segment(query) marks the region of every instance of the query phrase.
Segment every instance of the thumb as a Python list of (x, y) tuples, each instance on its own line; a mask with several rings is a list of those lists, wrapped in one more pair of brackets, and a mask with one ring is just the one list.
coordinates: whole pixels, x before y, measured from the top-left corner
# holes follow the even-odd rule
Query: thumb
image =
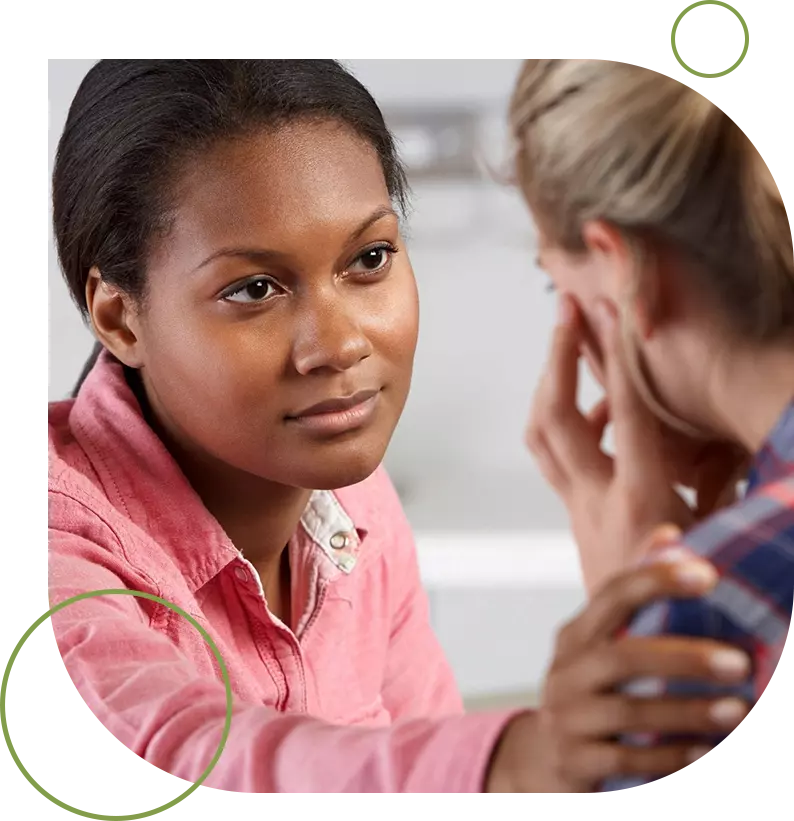
[(665, 522), (652, 530), (645, 540), (645, 551), (650, 557), (659, 558), (662, 552), (678, 542), (683, 534), (680, 527), (669, 522)]
[(641, 554), (640, 566), (659, 563), (669, 564), (699, 558), (696, 553), (681, 544), (683, 533), (680, 527), (671, 523), (665, 523), (656, 527), (644, 540)]

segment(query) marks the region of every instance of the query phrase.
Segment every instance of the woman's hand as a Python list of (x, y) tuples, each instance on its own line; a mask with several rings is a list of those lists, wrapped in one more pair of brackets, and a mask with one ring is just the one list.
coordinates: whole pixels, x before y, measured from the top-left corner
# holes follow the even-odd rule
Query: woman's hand
[[(583, 320), (575, 302), (567, 295), (560, 296), (560, 319), (554, 336), (549, 362), (536, 394), (530, 424), (527, 431), (527, 443), (548, 482), (558, 491), (569, 511), (573, 533), (579, 547), (586, 586), (590, 592), (598, 589), (608, 578), (642, 558), (645, 538), (661, 522), (671, 522), (685, 529), (694, 522), (694, 513), (674, 488), (676, 480), (665, 454), (665, 439), (661, 425), (634, 389), (624, 357), (617, 319), (613, 311), (605, 315), (601, 337), (604, 350), (604, 382), (609, 404), (601, 403), (587, 416), (577, 407), (578, 367), (585, 336)], [(610, 420), (614, 426), (615, 458), (609, 456), (600, 448), (604, 430)]]
[[(737, 501), (737, 484), (747, 476), (752, 456), (736, 444), (728, 441), (694, 439), (661, 423), (660, 430), (666, 462), (672, 479), (676, 484), (695, 492), (694, 519), (700, 520)], [(605, 389), (606, 383), (603, 360), (596, 351), (593, 334), (585, 329), (585, 338), (581, 347), (582, 354), (594, 379)], [(605, 399), (592, 411), (593, 415), (608, 422), (609, 417), (609, 401)]]
[[(699, 596), (711, 589), (718, 578), (712, 566), (695, 558), (677, 564), (661, 562), (645, 565), (613, 578), (591, 601), (585, 611), (560, 631), (539, 711), (519, 715), (507, 727), (495, 751), (486, 783), (487, 792), (585, 792), (594, 790), (605, 778), (632, 776), (658, 777), (677, 771), (707, 751), (702, 747), (679, 743), (647, 748), (620, 745), (614, 738), (624, 733), (647, 732), (664, 735), (704, 735), (729, 732), (744, 718), (750, 707), (738, 699), (638, 698), (616, 692), (616, 687), (636, 677), (689, 678), (736, 685), (750, 673), (750, 661), (742, 651), (709, 640), (674, 637), (614, 639), (615, 634), (638, 608), (657, 598)], [(648, 550), (659, 549), (663, 533), (649, 539)]]

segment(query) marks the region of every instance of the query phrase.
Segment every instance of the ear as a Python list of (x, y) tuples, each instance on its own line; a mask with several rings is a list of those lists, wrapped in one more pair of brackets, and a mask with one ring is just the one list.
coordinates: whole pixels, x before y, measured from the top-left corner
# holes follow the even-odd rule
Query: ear
[(659, 285), (656, 267), (637, 257), (635, 247), (617, 227), (602, 220), (590, 220), (583, 225), (582, 237), (588, 251), (603, 269), (607, 292), (617, 306), (630, 306), (633, 313), (633, 322), (636, 332), (644, 339), (650, 339), (659, 321)]
[(102, 343), (116, 358), (129, 367), (140, 368), (142, 364), (142, 352), (139, 331), (140, 325), (137, 307), (131, 297), (103, 281), (99, 270), (95, 267), (90, 270), (86, 286), (86, 299), (88, 311), (95, 334)]

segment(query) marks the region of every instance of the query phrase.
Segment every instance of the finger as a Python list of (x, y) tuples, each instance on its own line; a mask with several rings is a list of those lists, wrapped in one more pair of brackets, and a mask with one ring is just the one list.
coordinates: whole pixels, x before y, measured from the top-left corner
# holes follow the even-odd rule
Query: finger
[[(581, 692), (605, 691), (635, 679), (676, 679), (712, 682), (718, 684), (739, 684), (746, 680), (751, 670), (749, 657), (742, 650), (708, 639), (665, 636), (661, 637), (628, 637), (602, 646), (571, 664), (563, 675), (577, 682)], [(571, 692), (572, 687), (558, 685), (561, 691)]]
[(610, 412), (608, 399), (602, 399), (587, 413), (586, 418), (593, 434), (599, 443), (603, 440), (604, 433), (610, 421)]
[(545, 380), (550, 388), (550, 392), (559, 403), (567, 408), (576, 404), (578, 384), (578, 363), (580, 354), (581, 328), (581, 319), (577, 304), (570, 295), (563, 293), (559, 296), (557, 324), (554, 331), (546, 369)]
[(584, 737), (605, 737), (626, 733), (636, 733), (685, 734), (689, 735), (726, 733), (734, 729), (748, 714), (750, 706), (741, 699), (732, 697), (717, 699), (686, 699), (678, 698), (660, 699), (638, 698), (616, 695), (606, 695), (578, 701), (560, 709), (555, 719), (556, 724), (566, 735)]
[(610, 303), (603, 301), (598, 304), (597, 313), (604, 353), (604, 365), (607, 391), (614, 430), (616, 457), (616, 471), (630, 482), (648, 484), (650, 471), (664, 466), (665, 462), (659, 421), (651, 412), (638, 392), (632, 379), (616, 310)]
[(609, 462), (600, 451), (599, 444), (587, 420), (577, 406), (578, 379), (581, 333), (581, 318), (575, 302), (567, 295), (563, 294), (560, 299), (560, 317), (553, 339), (545, 373), (535, 400), (530, 428), (541, 433), (559, 465), (568, 476), (603, 478), (609, 467)]
[[(694, 556), (683, 561), (648, 564), (626, 571), (611, 579), (595, 594), (585, 609), (564, 629), (564, 642), (558, 641), (558, 655), (570, 652), (579, 652), (595, 643), (612, 637), (615, 632), (626, 624), (637, 610), (654, 599), (669, 597), (684, 597), (704, 594), (716, 584), (717, 574), (711, 565)], [(675, 525), (664, 525), (655, 529), (644, 542), (641, 555), (673, 546), (682, 533)]]
[(570, 484), (568, 477), (549, 449), (545, 438), (540, 432), (528, 429), (526, 437), (526, 444), (546, 481), (564, 498), (567, 494)]
[(576, 781), (584, 781), (591, 784), (613, 776), (636, 776), (657, 777), (670, 774), (683, 768), (704, 755), (708, 748), (695, 744), (673, 744), (651, 747), (635, 747), (613, 743), (589, 743), (576, 746), (569, 751), (565, 776)]

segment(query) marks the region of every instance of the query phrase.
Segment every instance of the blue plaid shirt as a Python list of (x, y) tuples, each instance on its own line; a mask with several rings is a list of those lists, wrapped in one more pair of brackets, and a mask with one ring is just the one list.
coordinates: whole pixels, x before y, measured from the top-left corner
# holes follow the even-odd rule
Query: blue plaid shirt
[[(767, 441), (753, 462), (746, 494), (741, 501), (707, 519), (683, 536), (682, 545), (710, 561), (718, 571), (721, 580), (710, 594), (698, 599), (660, 601), (641, 611), (629, 627), (628, 634), (641, 636), (670, 635), (706, 637), (740, 646), (749, 654), (753, 662), (753, 676), (743, 687), (723, 688), (695, 682), (647, 680), (633, 682), (626, 688), (628, 692), (648, 696), (671, 695), (686, 697), (731, 694), (754, 702), (768, 683), (782, 652), (791, 618), (794, 592), (794, 405), (793, 401), (787, 408)], [(626, 779), (609, 780), (601, 789), (608, 791), (622, 789), (646, 783), (647, 779)], [(625, 738), (624, 743), (649, 744), (655, 741), (646, 737)], [(724, 735), (699, 740), (714, 745), (724, 739)]]

